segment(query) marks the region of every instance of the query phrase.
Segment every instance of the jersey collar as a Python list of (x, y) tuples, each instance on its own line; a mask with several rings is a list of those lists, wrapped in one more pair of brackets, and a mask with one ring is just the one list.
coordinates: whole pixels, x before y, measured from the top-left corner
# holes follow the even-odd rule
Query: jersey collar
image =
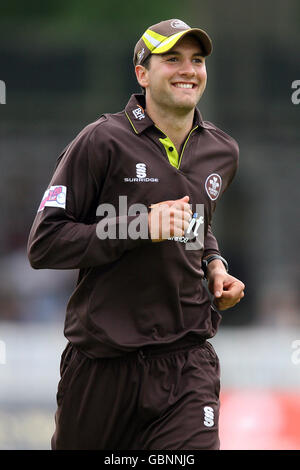
[(130, 99), (125, 109), (125, 113), (132, 127), (136, 134), (140, 134), (147, 128), (154, 125), (153, 121), (151, 119), (147, 114), (145, 110), (145, 96), (142, 94), (133, 94)]
[[(135, 133), (138, 134), (142, 133), (144, 130), (155, 124), (148, 115), (145, 109), (145, 96), (142, 94), (133, 94), (130, 98), (125, 108), (125, 113)], [(195, 111), (193, 127), (203, 128), (208, 129), (216, 129), (210, 123), (203, 121), (201, 114), (198, 108), (196, 108)]]

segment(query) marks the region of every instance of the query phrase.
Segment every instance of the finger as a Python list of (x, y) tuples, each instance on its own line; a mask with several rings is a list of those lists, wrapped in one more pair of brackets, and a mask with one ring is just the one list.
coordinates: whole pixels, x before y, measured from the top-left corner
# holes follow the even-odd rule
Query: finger
[[(239, 281), (237, 282), (233, 282), (229, 284), (224, 283), (222, 296), (219, 298), (214, 300), (214, 302), (216, 306), (219, 310), (225, 310), (234, 306), (244, 297), (244, 292), (243, 290), (244, 284)], [(226, 289), (225, 287), (226, 284)]]
[(188, 203), (181, 200), (177, 200), (179, 201), (174, 201), (174, 202), (171, 207), (174, 208), (182, 210), (187, 211), (187, 212), (191, 210), (190, 207), (190, 205)]
[(235, 283), (235, 282), (228, 285), (225, 284), (224, 287), (223, 294), (224, 298), (239, 298), (243, 295), (244, 297), (243, 289), (240, 283)]
[(163, 201), (153, 204), (152, 204), (148, 207), (151, 209), (153, 209), (157, 207), (165, 205), (166, 207), (170, 207), (177, 201), (173, 200), (166, 200), (168, 201)]
[(217, 310), (226, 310), (233, 307), (238, 303), (240, 302), (240, 300), (232, 301), (231, 302), (219, 300), (220, 301), (214, 301), (215, 306), (219, 309)]
[(171, 200), (167, 201), (163, 201), (155, 204), (150, 205), (149, 207), (152, 209), (158, 208), (160, 209), (164, 208), (168, 208), (172, 206), (173, 205), (175, 201)]
[(182, 201), (187, 203), (189, 201), (189, 197), (190, 196), (186, 195), (179, 200), (183, 200)]
[(241, 299), (239, 298), (229, 298), (229, 299), (224, 297), (224, 291), (221, 297), (222, 298), (214, 298), (214, 302), (217, 307), (221, 310), (226, 309), (233, 307), (236, 303), (240, 302)]
[(182, 221), (180, 224), (180, 222), (175, 224), (174, 227), (174, 231), (176, 231), (177, 236), (181, 235), (185, 235), (184, 234), (188, 228), (189, 224), (187, 221)]
[(156, 216), (160, 215), (159, 223), (161, 230), (165, 237), (176, 236), (182, 236), (184, 232), (188, 228), (189, 224), (189, 219), (187, 214), (185, 217), (183, 212), (177, 209), (173, 210), (167, 209), (169, 210), (158, 210)]
[(173, 224), (174, 230), (178, 230), (179, 229), (182, 233), (182, 234), (188, 229), (189, 225), (189, 220), (181, 217), (177, 217), (173, 220)]
[(151, 208), (151, 209), (157, 206), (159, 206), (163, 204), (166, 204), (166, 206), (170, 207), (177, 203), (188, 203), (189, 199), (189, 196), (183, 196), (185, 197), (175, 200), (171, 200), (163, 201), (153, 204), (152, 204), (148, 207)]
[(239, 303), (242, 297), (232, 297), (226, 298), (226, 296), (225, 292), (223, 292), (222, 297), (218, 299), (216, 299), (216, 302), (218, 302), (218, 307), (220, 310), (224, 310), (232, 307)]
[(190, 209), (185, 209), (180, 211), (180, 209), (177, 211), (179, 211), (181, 218), (182, 218), (188, 221), (189, 222), (190, 222), (192, 217), (192, 213)]
[(228, 290), (230, 289), (232, 285), (239, 286), (240, 286), (240, 289), (243, 290), (245, 289), (245, 284), (238, 280), (229, 280), (224, 282), (224, 289)]
[(227, 303), (234, 302), (234, 303), (242, 298), (241, 293), (232, 294), (234, 293), (227, 291), (225, 291), (223, 289), (222, 295), (219, 299), (219, 300)]
[(169, 213), (170, 219), (175, 221), (178, 222), (186, 220), (184, 221), (190, 222), (191, 218), (191, 215), (189, 211), (186, 211), (175, 208), (176, 209), (171, 208)]
[(171, 208), (171, 210), (174, 215), (172, 216), (176, 222), (176, 223), (180, 223), (180, 221), (186, 221), (189, 225), (192, 219), (192, 214), (190, 210), (185, 210), (178, 208), (174, 208), (176, 209)]

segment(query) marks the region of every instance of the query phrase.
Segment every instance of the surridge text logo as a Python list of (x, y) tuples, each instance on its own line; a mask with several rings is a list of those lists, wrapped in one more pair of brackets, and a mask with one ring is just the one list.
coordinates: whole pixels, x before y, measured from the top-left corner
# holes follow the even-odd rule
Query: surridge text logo
[(157, 178), (151, 177), (147, 177), (147, 168), (145, 163), (137, 163), (136, 166), (136, 177), (131, 177), (133, 178), (128, 177), (124, 178), (124, 182), (159, 182), (159, 179)]

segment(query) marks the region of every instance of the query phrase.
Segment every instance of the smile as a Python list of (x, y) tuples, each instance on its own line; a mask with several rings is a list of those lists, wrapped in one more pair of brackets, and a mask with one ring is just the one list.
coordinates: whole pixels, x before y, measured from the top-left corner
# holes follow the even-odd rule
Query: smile
[(171, 85), (175, 86), (177, 88), (192, 89), (196, 87), (196, 85), (192, 83), (176, 83)]

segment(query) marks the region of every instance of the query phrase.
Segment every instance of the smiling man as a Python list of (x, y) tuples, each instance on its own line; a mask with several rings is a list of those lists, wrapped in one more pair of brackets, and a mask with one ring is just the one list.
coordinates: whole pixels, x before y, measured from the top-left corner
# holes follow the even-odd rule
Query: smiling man
[(179, 39), (178, 43), (168, 52), (163, 54), (150, 56), (151, 60), (146, 68), (141, 65), (136, 65), (136, 70), (137, 78), (140, 84), (146, 91), (146, 105), (147, 113), (159, 128), (163, 130), (169, 136), (178, 152), (184, 139), (192, 128), (195, 108), (205, 89), (207, 76), (206, 73), (205, 58), (198, 40), (191, 35)]
[(147, 69), (141, 65), (136, 66), (137, 77), (140, 84), (147, 89), (146, 103), (147, 107), (147, 113), (152, 113), (157, 111), (164, 112), (164, 115), (170, 112), (178, 116), (181, 123), (183, 118), (190, 121), (192, 123), (194, 115), (194, 109), (201, 97), (205, 89), (207, 78), (205, 61), (205, 57), (201, 46), (198, 40), (192, 34), (182, 37), (174, 47), (169, 51), (159, 55), (153, 55), (149, 57)]
[[(29, 237), (28, 254), (32, 266), (37, 269), (79, 269), (78, 282), (67, 308), (64, 332), (68, 342), (61, 359), (61, 375), (57, 395), (56, 429), (52, 439), (52, 449), (131, 450), (206, 450), (219, 448), (218, 422), (220, 377), (218, 358), (209, 340), (216, 334), (221, 318), (219, 310), (225, 310), (237, 304), (244, 295), (244, 284), (229, 274), (227, 261), (222, 257), (210, 225), (217, 202), (229, 186), (236, 172), (238, 157), (238, 146), (232, 138), (212, 124), (205, 121), (196, 107), (205, 89), (207, 77), (205, 61), (212, 49), (211, 40), (204, 30), (191, 28), (180, 20), (171, 19), (149, 27), (136, 44), (133, 58), (137, 80), (145, 93), (132, 95), (125, 109), (117, 114), (106, 114), (82, 130), (60, 155), (54, 173), (40, 205)], [(131, 236), (127, 225), (146, 226), (146, 236)], [(125, 199), (129, 207), (128, 212), (115, 214), (115, 208)], [(114, 209), (109, 216), (103, 217), (108, 205)], [(202, 281), (206, 277), (211, 297)], [(132, 208), (146, 208), (137, 215)], [(108, 230), (102, 231), (103, 222)]]

